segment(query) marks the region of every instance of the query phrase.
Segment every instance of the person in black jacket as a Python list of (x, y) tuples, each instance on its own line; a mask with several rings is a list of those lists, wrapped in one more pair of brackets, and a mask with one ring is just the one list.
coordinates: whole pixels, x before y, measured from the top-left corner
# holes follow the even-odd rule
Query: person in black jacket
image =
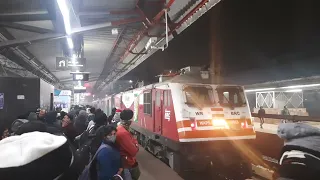
[(112, 108), (112, 111), (110, 116), (108, 116), (107, 121), (108, 124), (111, 124), (111, 122), (115, 114), (117, 109), (116, 108)]
[(260, 125), (261, 129), (263, 129), (264, 119), (266, 113), (265, 112), (265, 111), (261, 105), (260, 108), (258, 112), (258, 116), (260, 120)]

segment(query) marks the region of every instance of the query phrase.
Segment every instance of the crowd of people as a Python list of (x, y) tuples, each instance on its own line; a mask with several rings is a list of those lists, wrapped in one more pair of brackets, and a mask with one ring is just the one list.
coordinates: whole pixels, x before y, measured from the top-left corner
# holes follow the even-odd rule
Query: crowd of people
[(57, 108), (55, 111), (46, 112), (44, 109), (37, 112), (31, 112), (20, 117), (12, 123), (11, 127), (5, 129), (1, 137), (0, 146), (1, 151), (0, 156), (0, 175), (1, 179), (15, 179), (68, 180), (122, 180), (139, 180), (140, 172), (136, 156), (139, 150), (138, 143), (129, 130), (133, 116), (133, 111), (129, 109), (122, 110), (113, 108), (112, 113), (108, 116), (100, 109), (96, 109), (92, 107), (87, 108), (75, 106), (68, 114)]

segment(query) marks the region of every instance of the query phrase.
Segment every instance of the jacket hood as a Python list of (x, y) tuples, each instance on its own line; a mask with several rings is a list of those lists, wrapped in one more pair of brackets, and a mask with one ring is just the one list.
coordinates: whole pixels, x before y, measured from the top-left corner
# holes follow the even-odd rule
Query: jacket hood
[(22, 166), (27, 164), (47, 154), (65, 144), (67, 140), (64, 136), (58, 136), (47, 133), (35, 132), (30, 133), (26, 133), (19, 136), (11, 136), (5, 139), (0, 141), (0, 147), (1, 151), (0, 156), (0, 168), (5, 168)]
[(304, 137), (313, 136), (320, 136), (320, 129), (310, 125), (301, 123), (283, 123), (278, 126), (278, 130), (277, 133), (280, 138), (287, 140), (295, 139)]
[(314, 177), (319, 177), (320, 168), (320, 132), (319, 128), (314, 127), (307, 124), (299, 123), (285, 123), (278, 126), (278, 136), (285, 140), (284, 143), (284, 147), (282, 148), (281, 157), (279, 161), (280, 166), (278, 172), (281, 180), (293, 179), (294, 180), (305, 180), (314, 179)]
[(301, 147), (315, 151), (320, 152), (320, 129), (307, 124), (299, 123), (283, 123), (278, 126), (278, 130), (277, 133), (279, 137), (285, 140), (285, 146), (297, 146)]

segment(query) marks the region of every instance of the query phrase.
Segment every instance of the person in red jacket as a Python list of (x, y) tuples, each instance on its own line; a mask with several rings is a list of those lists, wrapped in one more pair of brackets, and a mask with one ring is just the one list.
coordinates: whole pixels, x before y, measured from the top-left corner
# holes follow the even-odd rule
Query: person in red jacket
[(139, 150), (138, 142), (129, 131), (129, 127), (130, 127), (132, 121), (131, 120), (133, 117), (133, 111), (129, 109), (127, 109), (122, 111), (120, 115), (121, 123), (117, 128), (117, 133), (116, 142), (119, 148), (121, 157), (122, 157), (122, 161), (124, 169), (124, 176), (125, 180), (136, 180), (139, 178), (140, 174), (139, 168), (137, 163), (136, 156)]

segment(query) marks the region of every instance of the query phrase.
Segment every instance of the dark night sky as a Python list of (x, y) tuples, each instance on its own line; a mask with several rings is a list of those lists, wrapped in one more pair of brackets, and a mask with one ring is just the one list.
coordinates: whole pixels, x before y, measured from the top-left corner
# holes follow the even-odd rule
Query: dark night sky
[[(222, 61), (222, 72), (225, 77), (233, 77), (236, 75), (250, 72), (252, 69), (257, 74), (262, 73), (266, 70), (282, 71), (273, 68), (283, 66), (291, 71), (296, 71), (291, 75), (277, 75), (277, 77), (268, 77), (263, 79), (268, 80), (272, 80), (272, 78), (295, 78), (292, 76), (305, 76), (306, 69), (310, 67), (318, 67), (314, 65), (319, 56), (318, 49), (320, 42), (320, 11), (317, 12), (316, 1), (307, 0), (303, 1), (289, 0), (271, 0), (267, 1), (257, 0), (225, 0), (214, 7), (181, 34), (169, 43), (169, 48), (163, 52), (159, 51), (140, 65), (134, 70), (124, 77), (126, 79), (138, 78), (144, 80), (153, 81), (155, 75), (159, 74), (166, 69), (175, 69), (191, 65), (205, 65), (210, 63), (209, 47), (210, 31), (209, 27), (210, 17), (215, 15), (217, 8), (221, 8), (220, 22), (217, 27), (220, 31), (219, 38), (220, 36), (219, 46), (221, 47)], [(316, 74), (320, 74), (320, 70), (315, 69), (311, 75)]]

